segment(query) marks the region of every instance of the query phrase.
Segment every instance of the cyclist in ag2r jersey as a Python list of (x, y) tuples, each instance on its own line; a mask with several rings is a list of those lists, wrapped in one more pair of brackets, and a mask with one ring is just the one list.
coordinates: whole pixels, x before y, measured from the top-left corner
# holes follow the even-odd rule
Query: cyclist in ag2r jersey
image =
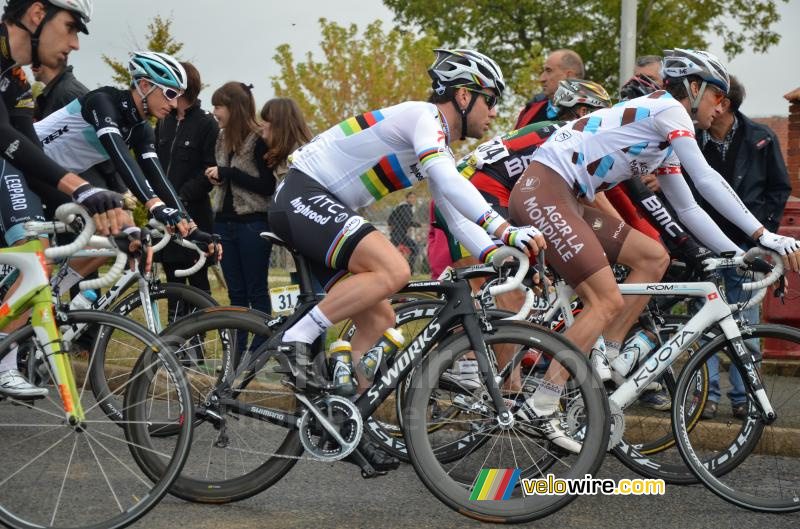
[[(548, 238), (547, 256), (550, 263), (574, 288), (585, 304), (582, 313), (564, 334), (586, 352), (603, 333), (610, 361), (619, 353), (619, 345), (648, 300), (646, 296), (621, 296), (601, 243), (579, 213), (577, 197), (592, 198), (596, 192), (609, 188), (636, 175), (655, 173), (668, 200), (685, 226), (703, 243), (716, 252), (728, 251), (741, 252), (696, 203), (681, 173), (681, 165), (685, 166), (700, 193), (719, 211), (761, 244), (780, 253), (792, 271), (800, 268), (800, 243), (792, 238), (770, 233), (754, 218), (722, 177), (707, 164), (694, 139), (694, 128), (708, 128), (729, 85), (728, 74), (717, 58), (705, 52), (675, 49), (665, 53), (663, 73), (667, 89), (625, 102), (570, 123), (553, 135), (536, 153), (533, 161), (515, 187), (510, 200), (510, 213), (515, 221), (538, 226)], [(668, 256), (661, 245), (635, 230), (628, 230), (618, 261), (624, 264), (650, 254), (654, 265), (628, 277), (628, 282), (645, 283), (659, 281), (668, 263)], [(535, 412), (544, 413), (557, 407), (563, 380), (558, 373), (548, 371), (545, 379), (550, 383), (539, 387), (534, 394)], [(565, 221), (565, 227), (555, 230), (554, 225)]]

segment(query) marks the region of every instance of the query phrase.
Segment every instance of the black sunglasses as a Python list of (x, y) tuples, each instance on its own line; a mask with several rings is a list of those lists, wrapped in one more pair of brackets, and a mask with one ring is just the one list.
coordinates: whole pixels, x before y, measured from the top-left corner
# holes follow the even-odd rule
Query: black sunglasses
[(499, 100), (498, 96), (494, 94), (472, 89), (467, 88), (468, 91), (484, 96), (487, 107), (491, 110), (498, 104)]

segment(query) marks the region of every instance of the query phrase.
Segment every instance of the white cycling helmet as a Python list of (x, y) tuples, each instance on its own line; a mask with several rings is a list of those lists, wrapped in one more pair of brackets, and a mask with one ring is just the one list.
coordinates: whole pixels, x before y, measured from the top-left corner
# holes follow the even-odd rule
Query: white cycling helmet
[(498, 96), (502, 96), (505, 86), (503, 75), (500, 68), (494, 60), (476, 51), (463, 49), (448, 50), (444, 49), (435, 49), (436, 57), (428, 72), (433, 82), (433, 88), (440, 96), (447, 88), (470, 87), (478, 90), (489, 88), (494, 89)]
[(727, 94), (730, 84), (729, 75), (726, 68), (718, 58), (712, 54), (704, 51), (678, 48), (672, 50), (665, 50), (662, 69), (662, 73), (665, 83), (672, 81), (683, 79), (689, 76), (698, 76), (706, 82), (715, 86)]
[[(31, 64), (35, 69), (42, 65), (39, 56), (39, 40), (43, 29), (47, 22), (55, 16), (61, 10), (69, 11), (73, 15), (80, 31), (88, 35), (87, 23), (89, 22), (92, 11), (92, 0), (7, 0), (4, 10), (4, 20), (8, 19), (18, 27), (28, 32), (31, 38)], [(36, 1), (41, 2), (46, 9), (46, 15), (35, 30), (31, 31), (21, 20), (22, 14)]]
[[(437, 95), (444, 95), (448, 89), (464, 87), (472, 91), (483, 92), (490, 88), (501, 98), (505, 87), (505, 82), (500, 68), (494, 60), (476, 51), (463, 49), (448, 50), (444, 49), (435, 49), (436, 57), (428, 72), (432, 80), (432, 88)], [(479, 96), (474, 93), (466, 109), (457, 104), (453, 93), (452, 102), (461, 115), (461, 140), (466, 139), (467, 123), (467, 116), (472, 109)]]

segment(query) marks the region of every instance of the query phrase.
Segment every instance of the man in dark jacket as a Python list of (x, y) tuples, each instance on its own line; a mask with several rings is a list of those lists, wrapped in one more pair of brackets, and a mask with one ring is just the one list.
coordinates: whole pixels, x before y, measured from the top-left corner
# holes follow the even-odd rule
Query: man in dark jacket
[[(199, 73), (191, 63), (183, 62), (187, 77), (187, 90), (177, 99), (177, 108), (166, 117), (158, 122), (155, 133), (158, 157), (166, 171), (168, 177), (190, 215), (201, 230), (210, 233), (213, 228), (213, 216), (209, 196), (212, 186), (204, 174), (206, 167), (216, 166), (215, 145), (219, 130), (217, 123), (213, 116), (201, 108), (198, 96), (202, 86)], [(175, 270), (186, 268), (196, 260), (196, 255), (171, 243), (162, 252), (162, 261), (168, 280), (172, 282), (184, 282), (174, 276)], [(188, 278), (189, 284), (210, 293), (210, 287), (206, 268)]]
[[(764, 226), (768, 230), (776, 233), (791, 189), (787, 171), (776, 135), (769, 127), (752, 121), (738, 110), (745, 96), (744, 88), (735, 77), (731, 76), (729, 94), (721, 101), (722, 113), (716, 117), (708, 131), (697, 131), (697, 141), (709, 165), (719, 172), (741, 199), (745, 205)], [(744, 249), (753, 245), (752, 239), (723, 217), (693, 189), (698, 204), (705, 209), (721, 229), (737, 244)], [(733, 369), (729, 372), (732, 389), (727, 393), (731, 401), (733, 416), (743, 420), (747, 415), (747, 404), (742, 380), (737, 370)], [(710, 379), (709, 402), (703, 413), (703, 418), (713, 418), (720, 398), (718, 360), (708, 362)], [(748, 300), (749, 293), (743, 292), (739, 286), (742, 280), (734, 271), (724, 274), (727, 297), (730, 303)], [(751, 323), (758, 323), (760, 309), (756, 306), (743, 312), (743, 316)], [(756, 340), (746, 340), (747, 345), (756, 355), (760, 355), (760, 348)]]

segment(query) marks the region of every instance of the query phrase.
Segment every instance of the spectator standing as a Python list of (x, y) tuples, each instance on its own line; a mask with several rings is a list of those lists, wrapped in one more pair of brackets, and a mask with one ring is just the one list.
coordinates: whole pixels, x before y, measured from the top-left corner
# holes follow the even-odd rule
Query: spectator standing
[[(731, 75), (730, 90), (721, 103), (722, 113), (717, 116), (708, 131), (698, 131), (697, 141), (709, 165), (720, 173), (747, 207), (766, 229), (774, 232), (778, 229), (785, 205), (791, 191), (788, 174), (776, 136), (769, 127), (752, 121), (739, 110), (745, 95), (744, 88), (735, 77)], [(744, 249), (752, 245), (752, 239), (721, 215), (693, 189), (698, 203), (730, 238)], [(729, 374), (732, 388), (728, 393), (734, 418), (744, 419), (747, 415), (746, 395), (740, 373), (735, 369), (731, 369)], [(720, 396), (718, 359), (714, 356), (709, 362), (709, 403), (703, 413), (703, 418), (713, 418), (717, 410)], [(723, 273), (728, 301), (733, 302), (744, 300), (750, 295), (740, 288), (742, 278), (733, 270)], [(759, 306), (744, 311), (743, 315), (751, 324), (759, 321)], [(745, 340), (748, 346), (760, 359), (760, 349), (756, 340)]]
[[(387, 221), (390, 231), (390, 241), (405, 255), (412, 273), (414, 272), (414, 267), (419, 251), (419, 245), (409, 233), (410, 228), (420, 228), (420, 224), (415, 220), (414, 211), (414, 204), (416, 200), (416, 194), (413, 192), (407, 192), (405, 202), (397, 206), (390, 214)], [(407, 248), (407, 252), (403, 250), (403, 247)]]
[[(200, 74), (191, 63), (181, 62), (187, 74), (187, 87), (184, 93), (177, 98), (177, 107), (157, 123), (155, 134), (158, 158), (166, 169), (167, 175), (188, 213), (202, 231), (209, 233), (213, 232), (213, 215), (209, 195), (213, 187), (203, 172), (209, 167), (216, 166), (215, 150), (219, 128), (217, 122), (211, 114), (203, 110), (198, 96), (202, 86)], [(168, 281), (184, 283), (187, 279), (189, 284), (210, 294), (210, 286), (206, 268), (186, 278), (175, 277), (175, 270), (189, 268), (196, 260), (196, 254), (171, 242), (160, 254)]]
[(220, 235), (225, 254), (221, 263), (228, 290), (231, 305), (253, 308), (269, 314), (271, 310), (267, 289), (267, 281), (271, 244), (259, 236), (261, 232), (268, 231), (267, 212), (269, 198), (275, 190), (276, 179), (265, 158), (268, 153), (268, 147), (259, 133), (251, 85), (232, 81), (225, 84), (214, 92), (212, 98), (213, 112), (221, 130), (215, 146), (216, 165), (205, 169), (205, 176), (217, 188), (213, 206), (215, 215), (214, 232)]
[(515, 129), (521, 128), (529, 124), (553, 120), (559, 112), (552, 104), (552, 97), (555, 93), (561, 80), (569, 78), (585, 79), (584, 67), (580, 55), (571, 49), (559, 49), (550, 53), (545, 62), (544, 67), (539, 79), (542, 88), (542, 92), (529, 101), (520, 113), (516, 122)]

